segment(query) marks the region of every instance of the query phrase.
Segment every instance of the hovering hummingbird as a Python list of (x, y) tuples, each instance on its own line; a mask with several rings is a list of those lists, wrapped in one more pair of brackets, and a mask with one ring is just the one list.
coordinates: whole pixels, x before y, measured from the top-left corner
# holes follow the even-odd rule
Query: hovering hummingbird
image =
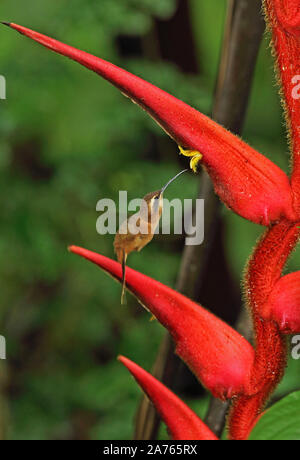
[[(125, 279), (126, 273), (126, 261), (129, 254), (134, 251), (140, 251), (152, 240), (163, 210), (163, 194), (169, 185), (182, 174), (189, 170), (185, 169), (172, 178), (161, 190), (149, 193), (144, 196), (140, 210), (122, 223), (114, 239), (114, 248), (118, 261), (122, 266), (122, 285), (121, 304), (124, 304), (124, 299), (126, 283)], [(133, 227), (138, 231), (132, 231)]]

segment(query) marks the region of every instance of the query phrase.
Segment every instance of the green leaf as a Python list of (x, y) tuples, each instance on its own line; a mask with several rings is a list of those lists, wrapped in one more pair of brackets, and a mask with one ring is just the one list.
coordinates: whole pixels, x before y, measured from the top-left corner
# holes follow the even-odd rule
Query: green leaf
[(300, 440), (300, 391), (291, 394), (272, 406), (261, 418), (251, 433), (250, 440)]

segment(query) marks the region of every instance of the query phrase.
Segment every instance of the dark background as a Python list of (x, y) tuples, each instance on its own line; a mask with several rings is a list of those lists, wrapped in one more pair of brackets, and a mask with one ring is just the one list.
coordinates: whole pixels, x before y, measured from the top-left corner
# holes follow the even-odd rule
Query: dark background
[[(0, 195), (1, 205), (0, 250), (0, 333), (7, 339), (7, 361), (0, 361), (0, 437), (6, 439), (128, 439), (132, 436), (134, 415), (141, 392), (115, 357), (121, 352), (149, 371), (164, 332), (157, 322), (149, 322), (149, 316), (129, 295), (127, 307), (120, 306), (120, 287), (93, 265), (67, 252), (68, 244), (76, 244), (113, 257), (113, 236), (101, 236), (96, 233), (96, 202), (102, 198), (118, 199), (118, 190), (128, 190), (129, 199), (144, 196), (147, 192), (158, 189), (187, 162), (179, 159), (177, 147), (145, 114), (97, 76), (3, 27), (0, 31), (0, 72), (7, 80), (7, 100), (0, 100)], [(206, 113), (210, 113), (220, 52), (226, 8), (226, 0), (62, 0), (55, 2), (48, 0), (2, 0), (1, 19), (25, 25), (109, 60), (147, 79)], [(245, 139), (288, 172), (288, 150), (267, 35), (260, 52), (244, 135)], [(174, 288), (182, 251), (182, 239), (172, 236), (158, 237), (141, 253), (130, 255), (129, 265)], [(240, 282), (245, 263), (262, 229), (223, 209), (224, 224), (223, 239), (227, 261), (236, 295), (240, 295)], [(186, 174), (168, 190), (168, 198), (195, 198), (198, 186), (197, 178)], [(288, 373), (274, 398), (298, 387), (299, 361), (290, 362)], [(199, 397), (187, 390), (183, 396), (202, 416), (207, 405), (208, 395)], [(290, 261), (289, 270), (299, 268), (300, 257), (299, 250)], [(229, 311), (232, 305), (224, 299), (224, 312)], [(222, 289), (221, 280), (210, 289)]]

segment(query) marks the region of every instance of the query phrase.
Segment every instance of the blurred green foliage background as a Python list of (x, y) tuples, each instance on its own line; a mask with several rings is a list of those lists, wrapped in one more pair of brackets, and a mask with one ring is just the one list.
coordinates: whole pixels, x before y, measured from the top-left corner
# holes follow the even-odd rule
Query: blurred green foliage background
[[(102, 198), (118, 199), (118, 190), (128, 190), (129, 199), (143, 196), (148, 192), (159, 188), (186, 163), (179, 159), (176, 145), (140, 110), (104, 81), (94, 74), (3, 27), (0, 31), (0, 73), (7, 79), (7, 99), (0, 102), (0, 181), (1, 199), (0, 275), (1, 285), (0, 333), (7, 339), (7, 360), (0, 362), (1, 407), (0, 412), (0, 435), (7, 439), (128, 439), (132, 437), (134, 415), (141, 392), (115, 357), (121, 353), (150, 370), (164, 331), (158, 323), (149, 321), (149, 315), (131, 298), (126, 307), (120, 307), (120, 287), (93, 265), (67, 252), (68, 244), (78, 244), (113, 258), (113, 236), (101, 236), (96, 233), (96, 202)], [(206, 113), (210, 113), (221, 45), (226, 6), (226, 0), (64, 0), (57, 2), (49, 0), (2, 0), (1, 19), (25, 25), (109, 60), (151, 81)], [(259, 56), (244, 138), (288, 171), (288, 151), (269, 49), (266, 36)], [(173, 287), (179, 270), (182, 242), (172, 235), (166, 238), (158, 237), (142, 253), (129, 257), (131, 266)], [(224, 240), (228, 261), (237, 291), (245, 263), (262, 229), (232, 214), (224, 208), (225, 231)], [(196, 177), (187, 174), (170, 188), (168, 197), (192, 198), (196, 196), (198, 182)], [(299, 362), (293, 361), (277, 396), (299, 387)], [(195, 398), (185, 394), (185, 399), (201, 412), (206, 408), (207, 396)], [(292, 259), (289, 269), (299, 269), (299, 250)]]

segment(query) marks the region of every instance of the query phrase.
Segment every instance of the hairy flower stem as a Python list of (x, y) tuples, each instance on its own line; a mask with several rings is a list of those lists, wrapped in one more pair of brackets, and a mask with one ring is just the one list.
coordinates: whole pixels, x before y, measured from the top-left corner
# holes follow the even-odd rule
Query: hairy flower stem
[(282, 272), (289, 257), (296, 245), (300, 236), (299, 226), (283, 220), (269, 229), (258, 244), (249, 262), (245, 282), (246, 298), (253, 320), (256, 344), (255, 359), (251, 380), (251, 388), (254, 395), (238, 397), (234, 402), (229, 417), (229, 430), (230, 438), (236, 440), (243, 440), (247, 439), (256, 420), (262, 412), (270, 396), (282, 378), (287, 360), (287, 346), (285, 336), (280, 333), (278, 325), (272, 321), (264, 320), (261, 316), (261, 312)]

